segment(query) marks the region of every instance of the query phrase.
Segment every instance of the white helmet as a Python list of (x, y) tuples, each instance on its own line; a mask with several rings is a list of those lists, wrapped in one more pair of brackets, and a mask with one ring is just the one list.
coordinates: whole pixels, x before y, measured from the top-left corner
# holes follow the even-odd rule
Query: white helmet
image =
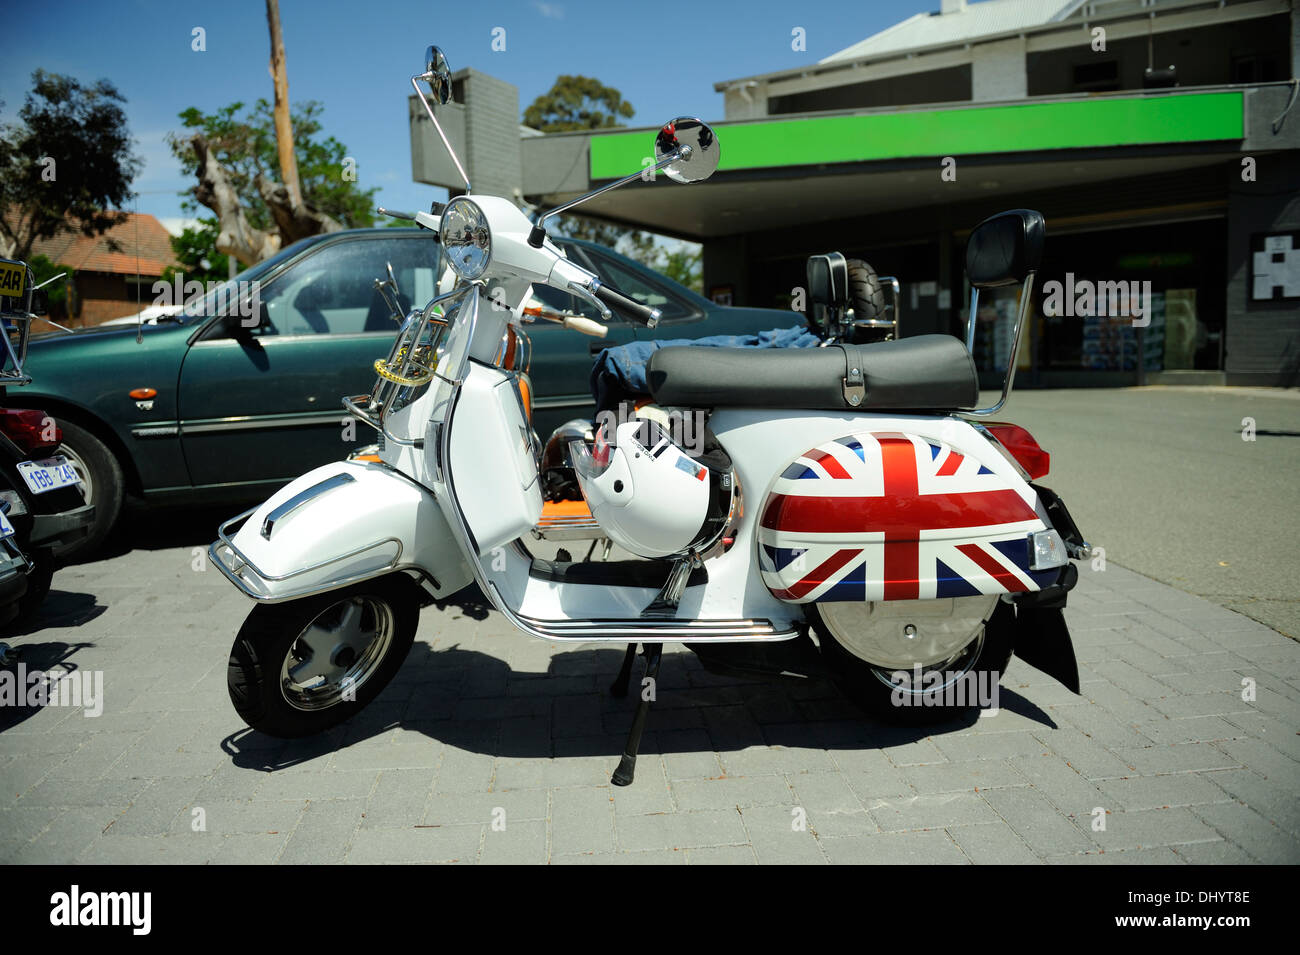
[(680, 450), (672, 441), (667, 431), (652, 420), (639, 420), (617, 426), (614, 443), (607, 443), (604, 428), (597, 429), (594, 446), (589, 450), (582, 440), (571, 441), (570, 452), (581, 489), (596, 521), (613, 542), (632, 553), (644, 557), (664, 557), (681, 553), (698, 537), (707, 515), (710, 497), (709, 469)]

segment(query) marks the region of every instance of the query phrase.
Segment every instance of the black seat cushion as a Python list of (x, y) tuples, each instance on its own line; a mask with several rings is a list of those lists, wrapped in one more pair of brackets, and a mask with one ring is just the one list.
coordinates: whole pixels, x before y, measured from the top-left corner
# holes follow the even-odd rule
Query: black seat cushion
[(978, 379), (974, 365), (963, 343), (951, 335), (933, 334), (850, 347), (862, 361), (866, 391), (865, 401), (854, 408), (845, 398), (846, 352), (842, 347), (761, 349), (669, 346), (652, 353), (648, 367), (648, 382), (655, 401), (666, 405), (700, 407), (745, 407), (835, 410), (892, 409), (921, 410), (953, 410), (974, 407), (978, 399)]

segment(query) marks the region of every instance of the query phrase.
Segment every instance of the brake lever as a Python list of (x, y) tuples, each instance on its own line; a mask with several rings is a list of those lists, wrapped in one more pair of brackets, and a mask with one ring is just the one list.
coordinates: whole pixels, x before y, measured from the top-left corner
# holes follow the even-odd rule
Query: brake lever
[(595, 296), (593, 292), (586, 286), (576, 281), (569, 281), (567, 288), (573, 294), (587, 302), (597, 309), (604, 321), (610, 321), (613, 317), (611, 310)]

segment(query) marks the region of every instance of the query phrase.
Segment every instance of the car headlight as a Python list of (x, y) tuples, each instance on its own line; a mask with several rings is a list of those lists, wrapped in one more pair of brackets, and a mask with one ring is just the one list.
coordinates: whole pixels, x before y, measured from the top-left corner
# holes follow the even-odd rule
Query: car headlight
[(482, 276), (491, 260), (491, 234), (487, 219), (480, 207), (467, 197), (457, 197), (448, 203), (442, 214), (439, 236), (444, 252), (452, 268), (462, 279), (473, 280)]

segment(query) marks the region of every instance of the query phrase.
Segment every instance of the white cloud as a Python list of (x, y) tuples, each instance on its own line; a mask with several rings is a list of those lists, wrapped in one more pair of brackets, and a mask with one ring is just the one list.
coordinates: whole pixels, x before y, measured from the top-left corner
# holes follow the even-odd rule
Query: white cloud
[(544, 2), (544, 0), (532, 0), (532, 5), (543, 17), (553, 19), (564, 19), (564, 8), (562, 5)]

